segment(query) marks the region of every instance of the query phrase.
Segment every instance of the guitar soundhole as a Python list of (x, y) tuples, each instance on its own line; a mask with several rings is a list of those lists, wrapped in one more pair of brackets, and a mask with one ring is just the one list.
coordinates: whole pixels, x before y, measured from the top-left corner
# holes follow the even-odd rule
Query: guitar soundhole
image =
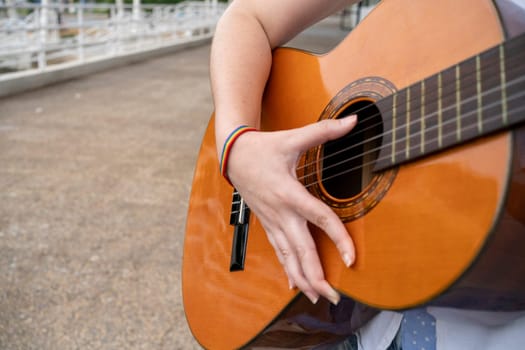
[(359, 195), (372, 180), (374, 164), (378, 156), (382, 138), (383, 128), (381, 115), (376, 106), (371, 101), (359, 101), (345, 108), (336, 118), (341, 118), (356, 113), (358, 117), (358, 125), (348, 134), (339, 139), (326, 143), (321, 154), (322, 160), (321, 177), (323, 186), (329, 195), (337, 199), (346, 199)]

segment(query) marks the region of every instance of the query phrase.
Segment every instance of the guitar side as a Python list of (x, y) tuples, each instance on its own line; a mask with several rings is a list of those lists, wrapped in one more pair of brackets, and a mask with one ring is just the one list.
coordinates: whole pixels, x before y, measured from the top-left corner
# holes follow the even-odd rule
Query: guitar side
[(196, 338), (205, 348), (216, 349), (230, 349), (239, 347), (250, 340), (270, 323), (275, 316), (280, 313), (297, 293), (287, 289), (286, 278), (280, 271), (280, 265), (274, 255), (273, 249), (266, 239), (265, 233), (255, 217), (251, 219), (245, 271), (230, 272), (230, 262), (233, 234), (233, 228), (229, 224), (233, 189), (220, 175), (216, 153), (214, 132), (212, 116), (204, 137), (196, 167), (188, 213), (183, 264), (183, 294), (186, 316), (192, 332)]
[[(312, 228), (328, 280), (343, 293), (372, 306), (399, 309), (425, 302), (445, 291), (461, 277), (472, 276), (467, 280), (482, 282), (486, 280), (471, 269), (473, 260), (490, 267), (490, 262), (477, 257), (484, 248), (502, 243), (495, 233), (507, 230), (501, 220), (512, 212), (522, 213), (523, 166), (518, 164), (523, 154), (521, 137), (506, 133), (486, 138), (399, 168), (395, 178), (371, 211), (345, 224), (356, 245), (358, 257), (354, 267), (347, 269), (324, 234)], [(438, 8), (428, 2), (393, 0), (384, 2), (339, 46), (326, 56), (315, 56), (293, 50), (277, 50), (274, 55), (274, 65), (263, 103), (262, 126), (264, 130), (279, 130), (297, 127), (317, 121), (331, 100), (350, 83), (370, 76), (383, 77), (399, 89), (502, 41), (503, 36), (497, 13), (490, 1), (443, 1)], [(183, 295), (186, 314), (191, 330), (202, 346), (212, 349), (229, 349), (241, 347), (257, 336), (282, 314), (290, 304), (298, 302), (298, 293), (288, 290), (286, 277), (257, 219), (251, 217), (245, 271), (229, 272), (232, 230), (229, 224), (233, 188), (219, 175), (212, 118), (205, 134), (197, 162), (187, 220), (183, 267)], [(511, 219), (512, 226), (523, 225), (523, 219)], [(472, 287), (463, 281), (462, 290)], [(507, 250), (498, 256), (506, 260)], [(363, 92), (370, 87), (362, 86), (357, 92)], [(479, 28), (478, 32), (464, 28)], [(510, 260), (517, 258), (514, 252)]]

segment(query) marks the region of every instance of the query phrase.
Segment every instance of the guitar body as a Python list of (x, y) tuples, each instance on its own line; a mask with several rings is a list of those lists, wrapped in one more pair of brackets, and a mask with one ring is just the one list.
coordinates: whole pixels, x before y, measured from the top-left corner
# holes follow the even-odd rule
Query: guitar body
[[(506, 308), (498, 304), (500, 299), (517, 300), (510, 308), (524, 308), (525, 272), (523, 261), (525, 242), (525, 134), (522, 127), (484, 137), (430, 156), (373, 174), (349, 200), (343, 200), (322, 187), (314, 194), (336, 206), (341, 202), (346, 202), (348, 217), (343, 220), (356, 246), (357, 258), (354, 267), (346, 268), (332, 243), (323, 232), (311, 227), (320, 253), (327, 280), (344, 295), (374, 308), (403, 309), (432, 301), (436, 304), (472, 308), (484, 308), (480, 301), (487, 301), (489, 308)], [(278, 49), (274, 54), (274, 64), (263, 102), (262, 130), (278, 130), (294, 128), (336, 115), (354, 103), (373, 102), (391, 90), (398, 90), (504, 41), (504, 35), (497, 9), (490, 0), (436, 1), (385, 0), (333, 51), (321, 57), (290, 49)], [(323, 301), (316, 306), (309, 305), (297, 291), (289, 291), (286, 277), (256, 217), (251, 216), (244, 271), (229, 272), (233, 230), (229, 223), (233, 188), (219, 175), (212, 118), (204, 137), (196, 167), (187, 220), (183, 267), (183, 296), (186, 315), (192, 332), (202, 346), (212, 349), (231, 349), (245, 346), (262, 333), (276, 335), (293, 329), (292, 321), (286, 321), (292, 310), (321, 319), (329, 317), (330, 307)], [(301, 329), (299, 339), (307, 338), (305, 329)], [(288, 342), (297, 348), (305, 344)], [(277, 344), (286, 344), (286, 339), (280, 339)]]

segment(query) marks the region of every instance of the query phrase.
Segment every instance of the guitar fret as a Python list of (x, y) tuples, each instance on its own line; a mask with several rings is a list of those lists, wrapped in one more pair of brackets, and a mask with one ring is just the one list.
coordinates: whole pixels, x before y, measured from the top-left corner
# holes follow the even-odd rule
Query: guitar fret
[(438, 79), (437, 74), (426, 79), (425, 80), (425, 98), (424, 117), (423, 115), (425, 126), (425, 153), (433, 151), (439, 148), (439, 133), (440, 129), (438, 119)]
[[(525, 105), (525, 97), (523, 97), (523, 92), (525, 92), (525, 70), (525, 36), (519, 42), (509, 42), (505, 44), (505, 63), (506, 79), (507, 83), (505, 92), (507, 97), (505, 103), (505, 107), (508, 112), (508, 124), (511, 125), (517, 120), (525, 116), (523, 109)], [(517, 98), (514, 96), (522, 96), (521, 98)], [(520, 62), (519, 65), (514, 62)], [(523, 161), (525, 167), (525, 158)], [(519, 83), (515, 81), (519, 79)]]
[(421, 134), (420, 146), (421, 154), (424, 154), (425, 150), (425, 80), (421, 80), (421, 115), (420, 119), (421, 123), (421, 130), (420, 134)]
[(392, 147), (391, 160), (392, 164), (395, 164), (396, 160), (396, 155), (395, 157), (396, 149), (396, 126), (397, 128), (396, 121), (396, 101), (397, 93), (394, 93), (392, 96), (393, 99), (392, 104)]
[[(460, 129), (458, 131), (458, 106), (460, 106), (461, 100), (458, 101), (458, 90), (457, 92), (458, 82), (457, 78), (458, 76), (457, 66), (454, 66), (442, 71), (440, 75), (440, 81), (441, 87), (440, 92), (441, 116), (440, 120), (441, 132), (440, 136), (441, 138), (441, 142), (438, 146), (438, 148), (442, 148), (447, 147), (458, 142), (458, 133)], [(463, 123), (463, 120), (461, 120), (460, 128)]]
[(482, 102), (482, 91), (481, 74), (481, 70), (480, 68), (481, 64), (480, 60), (480, 55), (476, 55), (476, 81), (477, 103), (477, 110), (478, 132), (480, 135), (483, 131), (483, 127)]
[(456, 64), (455, 74), (456, 72), (456, 125), (457, 133), (456, 131), (457, 139), (459, 142), (461, 139), (461, 93), (460, 66)]
[(410, 87), (408, 87), (406, 91), (407, 91), (406, 102), (406, 132), (405, 139), (406, 137), (405, 157), (407, 159), (409, 159), (410, 155)]
[(476, 138), (483, 135), (498, 131), (525, 120), (523, 101), (525, 85), (525, 49), (525, 34), (517, 40), (513, 40), (485, 51), (433, 75), (390, 96), (385, 102), (392, 103), (388, 110), (388, 116), (385, 120), (385, 129), (390, 131), (383, 138), (384, 146), (381, 151), (384, 160), (374, 168), (383, 169), (393, 164), (399, 164)]
[(502, 121), (504, 125), (508, 125), (507, 99), (506, 88), (506, 84), (505, 61), (505, 54), (503, 45), (499, 45), (499, 49), (500, 71), (500, 78), (502, 106)]
[(480, 66), (482, 86), (482, 111), (483, 134), (496, 130), (500, 127), (505, 125), (506, 115), (502, 99), (502, 94), (507, 94), (502, 89), (502, 83), (506, 84), (506, 72), (501, 70), (505, 65), (501, 58), (505, 56), (500, 45), (491, 50), (480, 54)]

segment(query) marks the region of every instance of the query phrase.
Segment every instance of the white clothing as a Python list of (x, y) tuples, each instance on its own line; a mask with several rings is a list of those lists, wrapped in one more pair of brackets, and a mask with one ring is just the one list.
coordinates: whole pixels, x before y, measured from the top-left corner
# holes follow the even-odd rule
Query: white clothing
[[(473, 311), (439, 307), (428, 307), (427, 311), (436, 318), (436, 350), (520, 350), (525, 349), (525, 311), (507, 312)], [(357, 332), (359, 350), (385, 350), (394, 340), (402, 320), (403, 315), (399, 312), (387, 311), (382, 311)]]

